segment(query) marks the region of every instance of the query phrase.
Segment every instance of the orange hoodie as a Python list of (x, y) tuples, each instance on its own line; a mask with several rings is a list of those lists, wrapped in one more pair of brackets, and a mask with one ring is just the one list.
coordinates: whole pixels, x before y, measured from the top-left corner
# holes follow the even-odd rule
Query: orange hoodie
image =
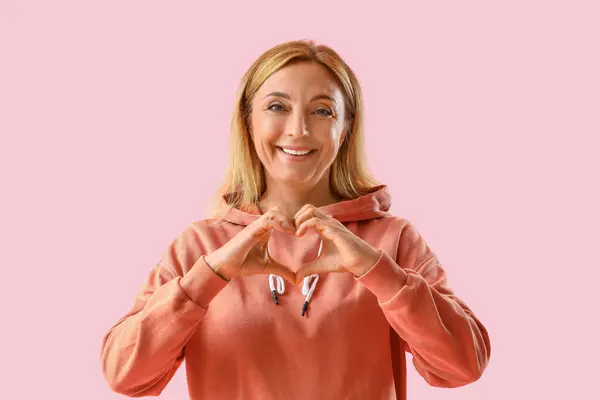
[[(391, 197), (385, 185), (362, 197), (325, 206), (320, 209), (344, 223), (347, 228), (380, 251), (380, 259), (366, 274), (358, 278), (349, 273), (321, 274), (318, 280), (307, 278), (304, 286), (288, 284), (278, 288), (283, 281), (274, 276), (261, 275), (222, 280), (205, 262), (203, 256), (220, 247), (261, 214), (257, 207), (247, 210), (231, 209), (221, 221), (206, 219), (191, 223), (168, 247), (162, 259), (151, 271), (129, 312), (110, 329), (103, 339), (101, 357), (104, 376), (114, 391), (133, 397), (159, 395), (185, 358), (190, 399), (406, 399), (406, 351), (411, 352), (416, 370), (430, 385), (442, 387), (461, 386), (477, 380), (485, 369), (490, 355), (490, 343), (487, 331), (473, 313), (448, 287), (445, 273), (436, 257), (417, 230), (407, 220), (390, 215)], [(284, 237), (269, 245), (280, 250), (279, 256), (282, 260), (291, 255), (298, 261), (314, 258), (315, 246), (305, 241), (303, 246), (287, 246)], [(306, 314), (301, 313), (308, 296), (312, 296)], [(272, 291), (280, 289), (276, 305)]]

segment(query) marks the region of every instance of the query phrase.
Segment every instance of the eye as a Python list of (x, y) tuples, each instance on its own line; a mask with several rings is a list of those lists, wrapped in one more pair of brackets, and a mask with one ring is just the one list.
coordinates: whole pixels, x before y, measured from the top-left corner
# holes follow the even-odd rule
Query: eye
[[(283, 107), (282, 105), (277, 103), (274, 103), (270, 105), (269, 106), (267, 109), (275, 112), (279, 112), (283, 111)], [(278, 107), (280, 108), (275, 108), (274, 110), (274, 107)]]
[(315, 111), (316, 113), (320, 113), (320, 115), (325, 116), (331, 116), (333, 115), (331, 111), (329, 109), (325, 108), (320, 108)]

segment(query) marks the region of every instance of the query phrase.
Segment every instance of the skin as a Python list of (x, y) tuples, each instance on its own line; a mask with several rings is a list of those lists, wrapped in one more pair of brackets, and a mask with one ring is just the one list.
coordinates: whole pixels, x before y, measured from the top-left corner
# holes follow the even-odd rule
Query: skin
[[(318, 207), (339, 201), (332, 193), (329, 186), (329, 170), (346, 135), (346, 129), (343, 93), (332, 76), (323, 66), (308, 62), (299, 62), (287, 66), (270, 76), (257, 92), (251, 104), (250, 131), (256, 153), (264, 166), (267, 186), (267, 190), (259, 206), (263, 212), (278, 205), (282, 213), (291, 220), (305, 204), (312, 204)], [(277, 145), (306, 147), (316, 150), (310, 159), (302, 162), (288, 162), (276, 147)], [(324, 95), (331, 98), (315, 98)], [(272, 95), (272, 93), (282, 93), (282, 95)]]
[[(298, 62), (287, 66), (270, 76), (263, 84), (253, 99), (250, 120), (250, 130), (256, 152), (265, 169), (267, 189), (259, 205), (262, 213), (276, 207), (301, 237), (309, 228), (315, 229), (325, 238), (323, 257), (298, 271), (295, 279), (300, 280), (305, 276), (317, 272), (353, 271), (361, 275), (365, 257), (372, 266), (378, 257), (373, 249), (346, 229), (341, 223), (319, 212), (317, 208), (340, 200), (332, 194), (329, 184), (330, 168), (346, 136), (347, 127), (343, 93), (331, 73), (323, 66), (310, 62)], [(299, 146), (316, 150), (312, 157), (302, 162), (289, 162), (275, 146)]]
[[(340, 201), (330, 190), (329, 182), (330, 168), (338, 153), (347, 132), (343, 93), (330, 73), (323, 66), (309, 62), (299, 62), (287, 66), (270, 76), (257, 92), (252, 102), (249, 128), (255, 150), (265, 169), (267, 189), (259, 205), (262, 215), (231, 240), (205, 258), (208, 265), (226, 280), (238, 276), (275, 273), (294, 283), (300, 283), (304, 277), (315, 273), (336, 272), (350, 272), (357, 276), (363, 276), (378, 260), (381, 253), (346, 228), (340, 221), (318, 210), (323, 206)], [(273, 229), (301, 237), (309, 229), (315, 229), (323, 239), (323, 250), (320, 257), (295, 272), (273, 260), (266, 251), (266, 245)], [(300, 162), (287, 160), (277, 146), (309, 148), (315, 151), (310, 157)]]

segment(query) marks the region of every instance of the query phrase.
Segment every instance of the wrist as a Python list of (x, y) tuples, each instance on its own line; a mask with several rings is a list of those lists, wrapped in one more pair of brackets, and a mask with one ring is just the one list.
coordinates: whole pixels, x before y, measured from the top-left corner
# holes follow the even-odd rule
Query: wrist
[(381, 251), (377, 249), (373, 248), (369, 246), (370, 248), (366, 248), (361, 259), (363, 260), (355, 271), (353, 271), (355, 277), (360, 278), (373, 268), (378, 261), (381, 257)]
[(204, 259), (205, 263), (219, 276), (223, 279), (230, 281), (231, 279), (232, 278), (221, 269), (220, 268), (221, 264), (215, 256), (214, 252), (210, 254), (205, 256)]

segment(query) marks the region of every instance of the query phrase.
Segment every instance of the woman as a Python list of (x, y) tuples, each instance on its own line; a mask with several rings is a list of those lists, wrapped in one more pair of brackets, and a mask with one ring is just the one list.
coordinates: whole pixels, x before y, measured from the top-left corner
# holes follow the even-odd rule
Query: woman
[(431, 386), (456, 387), (478, 380), (489, 361), (490, 343), (486, 329), (465, 304), (452, 293), (440, 263), (414, 226), (404, 219), (390, 215), (390, 192), (370, 176), (364, 163), (362, 122), (363, 104), (360, 86), (353, 72), (332, 49), (301, 40), (277, 45), (258, 58), (242, 79), (232, 122), (230, 169), (219, 196), (220, 206), (212, 217), (191, 223), (170, 245), (159, 263), (153, 268), (132, 309), (104, 337), (101, 358), (104, 375), (114, 391), (134, 397), (160, 394), (185, 358), (190, 399), (406, 399), (405, 351), (411, 352), (416, 369)]

